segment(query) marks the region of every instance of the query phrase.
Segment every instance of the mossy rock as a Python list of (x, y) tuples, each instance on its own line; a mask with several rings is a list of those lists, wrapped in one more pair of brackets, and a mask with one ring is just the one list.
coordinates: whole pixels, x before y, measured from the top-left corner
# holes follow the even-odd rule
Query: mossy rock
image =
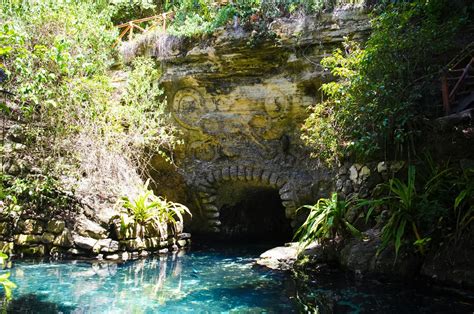
[(0, 251), (4, 253), (9, 255), (13, 253), (14, 245), (14, 243), (12, 242), (0, 241)]
[(123, 240), (119, 242), (121, 248), (126, 250), (129, 251), (136, 251), (145, 249), (145, 245), (144, 241), (139, 238), (137, 238), (135, 239)]
[(0, 235), (10, 235), (12, 231), (12, 227), (13, 227), (11, 223), (7, 222), (0, 222)]
[(42, 237), (41, 235), (25, 234), (19, 234), (14, 236), (14, 241), (16, 245), (22, 246), (26, 246), (32, 244), (42, 243)]
[(33, 219), (27, 219), (25, 220), (21, 220), (18, 222), (17, 229), (20, 233), (25, 234), (42, 234), (44, 230), (44, 223), (41, 221)]
[(47, 230), (52, 233), (55, 234), (61, 234), (63, 231), (65, 227), (65, 222), (61, 220), (52, 220), (48, 222), (47, 226)]
[(163, 239), (159, 237), (153, 237), (149, 238), (145, 238), (145, 246), (147, 250), (153, 250), (165, 248), (168, 246), (168, 242), (167, 241), (163, 241)]
[(41, 241), (45, 244), (49, 244), (53, 243), (55, 239), (55, 235), (51, 233), (47, 232), (45, 232), (42, 236)]
[(37, 245), (33, 246), (23, 247), (18, 248), (17, 252), (26, 256), (37, 257), (44, 256), (45, 252), (45, 247), (42, 245)]
[(60, 235), (56, 236), (56, 237), (53, 242), (54, 246), (64, 247), (65, 248), (69, 248), (73, 246), (74, 242), (73, 237), (71, 233), (68, 229), (64, 229)]

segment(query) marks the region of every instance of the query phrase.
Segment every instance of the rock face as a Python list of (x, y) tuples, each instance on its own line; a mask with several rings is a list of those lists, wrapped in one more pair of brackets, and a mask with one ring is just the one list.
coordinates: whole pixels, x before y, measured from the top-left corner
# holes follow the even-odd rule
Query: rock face
[(378, 248), (381, 243), (380, 234), (380, 230), (370, 229), (365, 232), (367, 238), (363, 240), (359, 239), (354, 239), (341, 250), (339, 261), (344, 268), (353, 272), (357, 275), (363, 276), (368, 275), (388, 276), (402, 278), (411, 278), (416, 275), (421, 264), (420, 258), (408, 252), (400, 252), (398, 258), (395, 257), (395, 252), (392, 246), (385, 249), (378, 256), (377, 252)]
[(161, 254), (170, 250), (186, 249), (191, 243), (191, 234), (182, 232), (182, 226), (168, 228), (163, 232), (159, 232), (154, 225), (133, 223), (132, 231), (127, 229), (123, 230), (117, 225), (117, 218), (113, 217), (109, 222), (107, 230), (107, 225), (100, 225), (97, 217), (87, 217), (82, 213), (73, 213), (76, 215), (69, 215), (65, 221), (59, 216), (55, 217), (39, 216), (32, 218), (29, 212), (24, 213), (6, 212), (0, 210), (0, 251), (12, 255), (23, 257), (34, 257), (49, 256), (55, 258), (76, 257), (99, 259), (105, 258), (114, 260), (118, 259), (125, 253), (130, 253), (133, 258), (144, 257), (150, 254)]
[(328, 73), (319, 65), (319, 61), (341, 43), (346, 36), (361, 40), (368, 34), (369, 26), (367, 15), (359, 9), (337, 11), (312, 17), (276, 20), (269, 27), (269, 33), (276, 34), (276, 39), (266, 40), (252, 47), (250, 33), (239, 26), (219, 31), (207, 41), (181, 46), (164, 64), (161, 80), (168, 102), (168, 108), (176, 124), (183, 132), (185, 144), (176, 161), (179, 166), (184, 181), (196, 200), (193, 213), (194, 229), (205, 226), (202, 231), (223, 231), (220, 215), (221, 208), (241, 201), (249, 187), (277, 190), (287, 218), (295, 226), (297, 222), (295, 210), (301, 205), (328, 193), (329, 172), (310, 159), (300, 140), (299, 131), (301, 123), (307, 115), (307, 107), (320, 100), (319, 88), (323, 82), (328, 80)]

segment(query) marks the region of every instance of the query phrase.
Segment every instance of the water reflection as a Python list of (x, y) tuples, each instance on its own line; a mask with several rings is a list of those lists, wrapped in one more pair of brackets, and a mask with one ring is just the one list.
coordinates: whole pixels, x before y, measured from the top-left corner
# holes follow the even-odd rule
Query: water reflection
[[(117, 264), (108, 262), (16, 262), (12, 270), (12, 280), (18, 284), (11, 307), (18, 313), (18, 306), (25, 305), (24, 312), (30, 313), (28, 303), (43, 302), (54, 305), (50, 307), (50, 312), (79, 313), (117, 312), (122, 313), (191, 312), (196, 310), (212, 312), (233, 311), (278, 311), (292, 312), (296, 311), (295, 305), (289, 301), (293, 290), (292, 280), (289, 276), (260, 269), (253, 269), (254, 256), (215, 251), (207, 252), (179, 253)], [(36, 301), (26, 302), (28, 298)]]
[(108, 262), (15, 262), (11, 271), (11, 279), (19, 286), (14, 292), (14, 299), (9, 306), (9, 313), (78, 313), (149, 313), (224, 312), (281, 313), (304, 312), (335, 313), (473, 313), (474, 299), (447, 294), (445, 290), (437, 291), (424, 286), (410, 286), (373, 280), (357, 280), (345, 274), (323, 266), (310, 277), (303, 278), (298, 275), (296, 281), (287, 273), (279, 273), (254, 266), (254, 259), (263, 249), (233, 248), (214, 249), (207, 248), (201, 251), (168, 255), (116, 264)]

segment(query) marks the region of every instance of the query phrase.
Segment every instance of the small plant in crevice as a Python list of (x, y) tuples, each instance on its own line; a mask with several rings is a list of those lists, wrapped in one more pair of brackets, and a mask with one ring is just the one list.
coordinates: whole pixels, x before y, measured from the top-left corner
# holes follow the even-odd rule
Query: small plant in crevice
[(161, 237), (164, 238), (167, 236), (169, 225), (176, 234), (181, 231), (184, 220), (183, 215), (187, 214), (192, 217), (190, 210), (185, 205), (169, 201), (162, 197), (155, 195), (153, 191), (148, 188), (149, 182), (148, 179), (138, 195), (132, 199), (128, 197), (122, 197), (118, 203), (123, 209), (120, 215), (121, 227), (121, 233), (132, 223), (136, 223), (138, 227), (138, 237), (145, 238), (145, 226), (148, 225), (159, 231)]
[(337, 193), (333, 193), (330, 198), (322, 198), (314, 205), (305, 205), (297, 210), (308, 209), (310, 210), (308, 217), (301, 227), (297, 231), (294, 237), (299, 243), (300, 250), (304, 250), (310, 243), (316, 240), (326, 241), (324, 240), (334, 239), (338, 236), (345, 237), (352, 235), (358, 237), (362, 235), (346, 218), (347, 211), (350, 207), (351, 202), (340, 199)]

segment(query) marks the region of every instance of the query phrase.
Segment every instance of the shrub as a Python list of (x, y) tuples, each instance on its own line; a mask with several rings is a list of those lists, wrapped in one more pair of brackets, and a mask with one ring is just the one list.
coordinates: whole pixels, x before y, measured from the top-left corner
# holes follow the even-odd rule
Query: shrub
[(294, 238), (298, 240), (299, 242), (300, 249), (304, 249), (312, 242), (318, 239), (323, 240), (333, 239), (337, 236), (346, 236), (351, 235), (360, 236), (360, 233), (346, 218), (347, 209), (348, 210), (351, 203), (344, 200), (340, 200), (337, 193), (333, 193), (330, 199), (322, 198), (314, 205), (305, 205), (298, 210), (306, 209), (310, 210), (308, 217), (301, 227), (296, 231)]
[(439, 71), (457, 51), (452, 52), (453, 38), (459, 38), (463, 29), (472, 14), (472, 6), (462, 5), (463, 1), (456, 4), (446, 0), (433, 1), (419, 0), (397, 2), (384, 7), (372, 21), (373, 30), (367, 42), (362, 45), (349, 41), (345, 42), (343, 49), (337, 49), (332, 56), (323, 59), (321, 64), (332, 73), (337, 80), (322, 86), (324, 101), (313, 106), (311, 113), (303, 128), (303, 138), (309, 146), (314, 148), (314, 154), (329, 163), (347, 156), (363, 159), (383, 155), (393, 159), (401, 157), (409, 158), (416, 154), (415, 141), (420, 134), (420, 120), (436, 116), (440, 110), (433, 103), (440, 99), (432, 97), (439, 94), (438, 79)]
[[(5, 298), (7, 302), (12, 299), (12, 290), (16, 288), (16, 284), (12, 282), (9, 278), (10, 276), (10, 272), (7, 272), (0, 275), (0, 285), (1, 285), (3, 289), (5, 294)], [(2, 252), (0, 252), (0, 265), (3, 267), (1, 268), (5, 267), (5, 263), (8, 259), (8, 255)]]
[(183, 223), (183, 215), (188, 214), (191, 216), (189, 209), (185, 206), (181, 204), (168, 201), (161, 197), (154, 195), (153, 191), (148, 189), (149, 179), (142, 188), (140, 193), (135, 198), (131, 199), (127, 197), (123, 197), (119, 203), (126, 211), (121, 214), (121, 226), (122, 230), (125, 230), (131, 222), (135, 222), (142, 226), (140, 234), (141, 238), (145, 236), (143, 226), (148, 223), (152, 224), (156, 229), (160, 231), (160, 235), (163, 237), (167, 234), (168, 226), (171, 225), (174, 230), (178, 231)]
[[(149, 160), (153, 154), (161, 153), (171, 161), (171, 152), (178, 141), (175, 130), (171, 125), (164, 111), (165, 101), (157, 84), (159, 72), (151, 59), (138, 58), (128, 70), (130, 74), (125, 93), (114, 89), (110, 69), (116, 63), (117, 53), (112, 47), (118, 33), (111, 23), (112, 8), (101, 1), (42, 1), (38, 2), (22, 1), (13, 1), (0, 8), (0, 19), (4, 22), (0, 28), (0, 63), (8, 76), (2, 87), (16, 95), (1, 106), (6, 118), (21, 124), (25, 132), (25, 155), (9, 152), (1, 160), (28, 159), (28, 169), (34, 167), (51, 177), (58, 178), (58, 186), (64, 183), (69, 191), (78, 184), (76, 191), (84, 191), (88, 194), (99, 193), (106, 198), (114, 200), (114, 195), (120, 195), (137, 181), (134, 166), (140, 174), (147, 170)], [(12, 193), (8, 204), (22, 206), (23, 199)], [(36, 179), (24, 177), (20, 180), (31, 181)]]
[[(413, 243), (423, 255), (426, 246), (431, 240), (430, 234), (434, 231), (441, 218), (447, 214), (447, 210), (440, 204), (438, 194), (441, 193), (441, 188), (451, 170), (449, 168), (442, 170), (437, 168), (429, 174), (429, 176), (417, 182), (415, 166), (409, 165), (406, 183), (397, 178), (390, 179), (389, 183), (381, 185), (387, 191), (388, 195), (380, 198), (367, 201), (362, 199), (358, 206), (369, 205), (366, 220), (368, 220), (376, 208), (387, 208), (389, 212), (389, 217), (388, 222), (382, 227), (382, 243), (378, 250), (380, 252), (393, 242), (397, 257), (401, 246), (405, 241), (411, 237), (407, 236), (407, 229), (411, 229), (415, 239)], [(421, 228), (424, 228), (425, 233), (422, 233)]]
[(53, 215), (65, 210), (74, 208), (76, 204), (71, 198), (72, 194), (69, 194), (63, 191), (60, 182), (51, 176), (31, 175), (24, 178), (14, 177), (2, 174), (0, 177), (0, 206), (6, 209), (7, 213), (14, 212), (20, 212), (27, 209), (39, 213), (45, 213)]

